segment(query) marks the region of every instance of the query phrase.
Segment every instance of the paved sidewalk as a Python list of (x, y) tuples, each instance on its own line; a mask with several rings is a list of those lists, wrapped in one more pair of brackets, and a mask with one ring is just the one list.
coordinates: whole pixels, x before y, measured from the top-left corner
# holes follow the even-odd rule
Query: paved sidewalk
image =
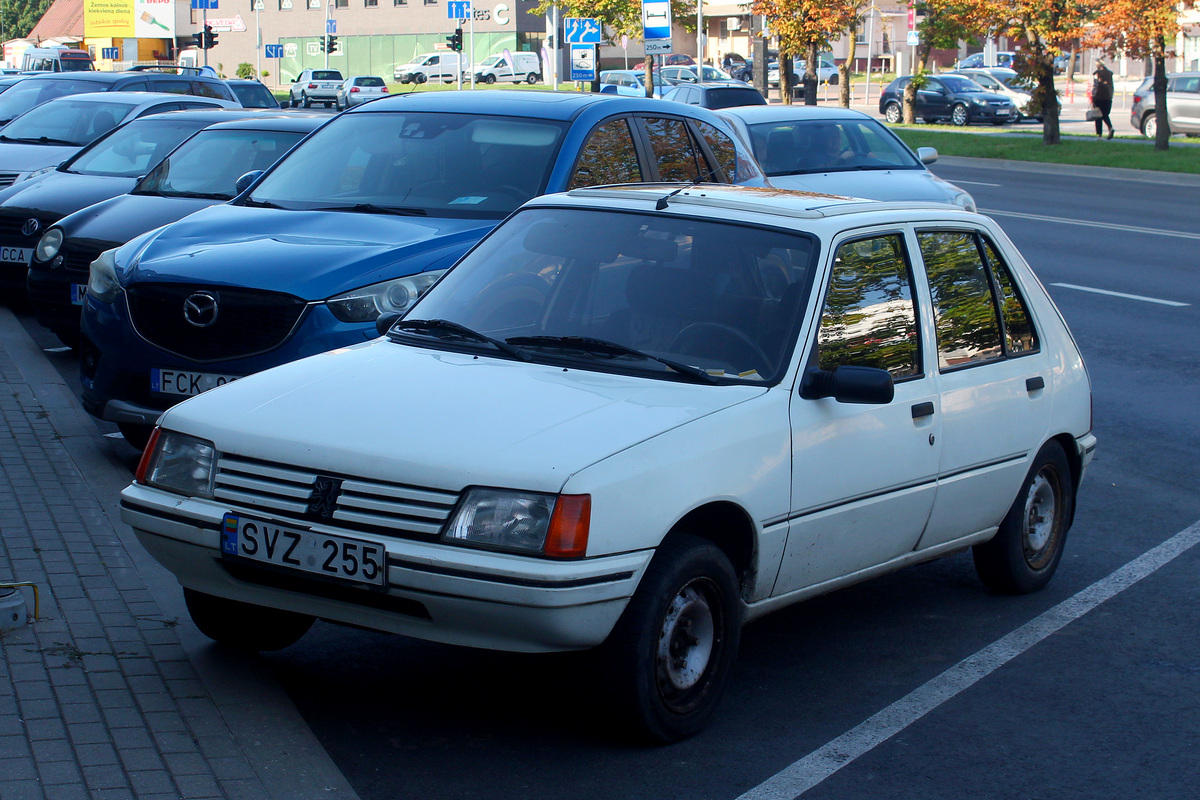
[[(356, 799), (355, 795), (256, 656), (227, 651), (204, 640), (186, 619), (174, 581), (145, 554), (131, 532), (117, 517), (114, 488), (129, 477), (104, 457), (97, 429), (11, 312), (0, 306), (0, 582), (31, 581), (40, 586), (40, 619), (0, 635), (0, 800), (93, 798), (97, 800), (205, 798)], [(33, 593), (23, 588), (31, 614)]]

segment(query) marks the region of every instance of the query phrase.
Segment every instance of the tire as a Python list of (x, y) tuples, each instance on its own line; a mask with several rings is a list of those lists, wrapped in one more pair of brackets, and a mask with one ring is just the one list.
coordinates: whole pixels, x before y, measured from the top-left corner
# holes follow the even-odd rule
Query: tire
[(727, 556), (712, 543), (689, 534), (672, 534), (663, 541), (615, 628), (600, 650), (619, 720), (641, 739), (664, 744), (687, 738), (701, 731), (715, 710), (728, 684), (740, 639), (741, 615), (737, 577)]
[(305, 92), (302, 92), (301, 97), (301, 104), (303, 108), (307, 109), (311, 108), (312, 102)]
[(1145, 137), (1152, 140), (1156, 138), (1157, 126), (1157, 115), (1155, 111), (1150, 111), (1143, 116), (1141, 127), (1142, 132)]
[(128, 444), (140, 451), (144, 451), (153, 430), (153, 426), (137, 423), (118, 423), (118, 428)]
[(1040, 590), (1051, 580), (1061, 559), (1067, 534), (1073, 517), (1075, 497), (1073, 477), (1063, 449), (1056, 441), (1050, 441), (1040, 450), (1014, 501), (994, 538), (987, 542), (973, 547), (973, 559), (979, 577), (990, 589), (1008, 594), (1025, 594)]
[(831, 75), (827, 83), (832, 86), (835, 86), (839, 84), (839, 75), (835, 73)]
[(265, 607), (219, 597), (184, 588), (184, 597), (190, 616), (201, 633), (214, 640), (242, 650), (278, 650), (289, 646), (299, 640), (310, 628), (315, 618), (307, 615)]
[(969, 111), (964, 104), (959, 103), (952, 108), (950, 122), (956, 126), (964, 126), (968, 124), (970, 120)]
[(423, 84), (427, 82), (428, 76), (423, 73), (417, 73), (414, 77), (415, 82), (418, 84)]
[(903, 118), (903, 113), (900, 104), (895, 102), (890, 102), (885, 108), (884, 116), (887, 122), (891, 124), (899, 124)]
[(527, 84), (532, 85), (536, 83), (540, 80), (540, 76), (536, 73), (532, 72), (527, 75), (525, 80)]

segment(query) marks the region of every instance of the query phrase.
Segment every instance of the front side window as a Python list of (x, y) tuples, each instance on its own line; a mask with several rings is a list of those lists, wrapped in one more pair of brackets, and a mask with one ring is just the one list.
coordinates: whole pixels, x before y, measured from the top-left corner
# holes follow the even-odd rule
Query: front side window
[(137, 177), (145, 174), (181, 142), (205, 124), (200, 122), (186, 122), (168, 117), (150, 120), (138, 120), (115, 131), (91, 148), (85, 151), (64, 166), (64, 171), (77, 174), (125, 177)]
[(411, 114), (379, 112), (338, 116), (279, 164), (254, 191), (247, 202), (298, 210), (338, 210), (430, 216), (498, 219), (508, 214), (525, 201), (543, 192), (565, 128), (562, 123), (535, 119), (418, 112)]
[(581, 150), (571, 179), (569, 188), (620, 183), (638, 182), (643, 180), (633, 136), (627, 118), (619, 118), (603, 123), (593, 130)]
[(267, 169), (303, 137), (304, 133), (288, 131), (203, 130), (182, 145), (154, 168), (133, 190), (133, 194), (172, 197), (198, 197), (226, 200), (234, 198), (236, 180), (248, 172)]
[(993, 360), (1003, 356), (1002, 339), (996, 304), (986, 266), (974, 233), (961, 231), (934, 231), (917, 233), (929, 283), (936, 325), (939, 368), (945, 370)]
[(844, 242), (836, 251), (818, 333), (817, 360), (819, 369), (831, 371), (840, 366), (859, 366), (885, 369), (897, 380), (919, 376), (921, 372), (919, 333), (910, 267), (900, 234), (888, 234)]

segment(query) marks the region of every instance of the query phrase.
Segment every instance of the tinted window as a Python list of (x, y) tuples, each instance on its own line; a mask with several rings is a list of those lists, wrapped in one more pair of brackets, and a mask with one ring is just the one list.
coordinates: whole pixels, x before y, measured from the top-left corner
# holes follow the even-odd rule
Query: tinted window
[(919, 233), (918, 237), (931, 292), (937, 335), (939, 366), (943, 370), (995, 359), (1003, 356), (1002, 340), (996, 305), (986, 267), (975, 237), (972, 233), (957, 231)]
[(891, 134), (874, 121), (862, 119), (792, 121), (754, 124), (749, 129), (752, 147), (768, 176), (847, 170), (892, 169), (898, 167), (922, 170), (920, 162)]
[(644, 122), (658, 170), (659, 180), (692, 182), (700, 179), (708, 170), (707, 166), (701, 164), (686, 124), (683, 120), (659, 118), (644, 118)]
[(202, 82), (196, 82), (193, 84), (194, 88), (194, 93), (196, 96), (220, 99), (226, 99), (224, 93), (214, 84)]
[(698, 121), (694, 124), (708, 145), (710, 150), (729, 181), (735, 183), (739, 175), (751, 174), (751, 170), (742, 171), (742, 165), (738, 163), (738, 150), (731, 138), (715, 127), (707, 123)]
[(279, 103), (265, 86), (258, 84), (236, 84), (231, 87), (243, 107), (248, 108), (279, 108)]
[(145, 80), (139, 80), (120, 84), (116, 89), (120, 91), (148, 91), (148, 86)]
[(356, 85), (370, 87), (380, 87), (385, 86), (385, 82), (380, 77), (362, 77), (356, 79)]
[(171, 93), (186, 94), (191, 94), (191, 83), (185, 80), (176, 79), (172, 80), (156, 80), (152, 82), (152, 87), (154, 91)]
[(312, 74), (312, 80), (335, 80), (340, 81), (344, 79), (338, 70), (314, 70)]
[(1007, 266), (999, 256), (991, 242), (983, 238), (983, 246), (1000, 299), (1004, 329), (1006, 351), (1010, 356), (1035, 351), (1039, 348), (1039, 341), (1024, 302), (1017, 289)]
[(169, 118), (149, 120), (139, 120), (120, 128), (66, 165), (65, 170), (73, 173), (137, 177), (145, 174), (182, 141), (207, 123), (196, 121), (185, 121)]
[(300, 132), (225, 130), (202, 131), (175, 150), (139, 184), (134, 193), (170, 196), (205, 196), (217, 199), (230, 199), (235, 196), (234, 186), (239, 177), (248, 172), (267, 169), (305, 135)]
[(718, 109), (738, 106), (753, 105), (765, 105), (766, 101), (760, 93), (755, 89), (747, 87), (730, 87), (730, 88), (707, 89), (707, 107), (711, 109)]
[(900, 235), (890, 234), (842, 243), (836, 252), (818, 334), (818, 366), (826, 371), (843, 365), (862, 366), (886, 369), (896, 380), (921, 374), (918, 327), (910, 269)]
[(618, 183), (638, 182), (643, 179), (632, 134), (627, 119), (621, 118), (603, 123), (593, 130), (582, 148), (576, 163), (569, 188)]

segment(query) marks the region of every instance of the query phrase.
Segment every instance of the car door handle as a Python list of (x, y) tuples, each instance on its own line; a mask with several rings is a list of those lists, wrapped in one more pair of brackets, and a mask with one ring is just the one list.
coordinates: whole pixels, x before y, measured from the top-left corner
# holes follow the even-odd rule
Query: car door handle
[(1042, 376), (1035, 376), (1026, 380), (1026, 388), (1027, 392), (1032, 392), (1044, 389), (1045, 387), (1045, 382)]
[(934, 404), (931, 402), (923, 402), (913, 405), (911, 408), (912, 418), (917, 419), (924, 417), (930, 416), (934, 414)]

